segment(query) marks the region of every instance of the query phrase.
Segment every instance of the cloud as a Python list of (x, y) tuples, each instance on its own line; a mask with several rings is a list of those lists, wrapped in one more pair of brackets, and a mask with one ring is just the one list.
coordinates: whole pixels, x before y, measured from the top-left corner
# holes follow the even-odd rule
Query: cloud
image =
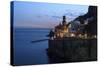
[(37, 18), (41, 18), (43, 16), (38, 16), (40, 15), (36, 16)]
[(55, 16), (51, 16), (54, 18), (61, 19), (63, 17)]

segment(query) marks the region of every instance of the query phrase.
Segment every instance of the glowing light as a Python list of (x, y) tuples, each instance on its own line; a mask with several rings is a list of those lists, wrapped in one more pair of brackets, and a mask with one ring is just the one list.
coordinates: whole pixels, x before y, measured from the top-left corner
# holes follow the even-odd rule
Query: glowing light
[(73, 33), (71, 33), (71, 37), (75, 37), (75, 34)]
[(63, 33), (60, 33), (60, 36), (61, 38), (65, 36), (64, 35)]
[(87, 34), (84, 34), (84, 37), (87, 38)]
[(82, 37), (82, 34), (77, 35), (80, 37)]
[(96, 34), (95, 36), (94, 34), (94, 38), (97, 38)]

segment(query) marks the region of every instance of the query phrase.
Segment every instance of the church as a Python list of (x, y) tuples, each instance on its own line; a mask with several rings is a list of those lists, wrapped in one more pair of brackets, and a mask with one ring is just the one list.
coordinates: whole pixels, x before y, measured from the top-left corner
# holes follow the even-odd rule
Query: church
[(66, 22), (66, 16), (63, 16), (63, 18), (62, 23), (61, 23), (55, 27), (55, 30), (54, 28), (55, 31), (54, 30), (55, 35), (56, 38), (69, 37), (82, 36), (79, 34), (82, 34), (82, 32), (80, 32), (80, 24), (75, 21), (73, 22)]

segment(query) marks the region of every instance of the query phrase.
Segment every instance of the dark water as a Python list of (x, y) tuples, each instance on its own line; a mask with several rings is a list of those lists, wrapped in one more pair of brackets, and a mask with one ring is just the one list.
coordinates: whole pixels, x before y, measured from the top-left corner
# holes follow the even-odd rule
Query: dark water
[(32, 64), (45, 64), (50, 63), (48, 61), (48, 57), (46, 53), (46, 49), (48, 48), (48, 41), (46, 41), (48, 40), (35, 43), (32, 43), (31, 41), (43, 39), (47, 39), (46, 35), (48, 34), (49, 30), (50, 29), (36, 29), (32, 28), (34, 29), (30, 28), (15, 28), (13, 32), (14, 34), (14, 45), (13, 43), (14, 47), (14, 64), (17, 65), (25, 65), (29, 64), (27, 65)]

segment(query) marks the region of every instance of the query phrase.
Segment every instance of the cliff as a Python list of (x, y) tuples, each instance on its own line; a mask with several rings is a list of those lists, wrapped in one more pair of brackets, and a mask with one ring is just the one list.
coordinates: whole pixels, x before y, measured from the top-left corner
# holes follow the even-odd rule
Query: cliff
[(81, 22), (81, 24), (82, 24), (86, 23), (83, 21), (88, 19), (88, 24), (85, 28), (85, 31), (88, 33), (90, 33), (90, 35), (97, 35), (97, 6), (89, 6), (88, 11), (85, 15), (82, 15), (76, 18), (75, 20), (77, 20)]

